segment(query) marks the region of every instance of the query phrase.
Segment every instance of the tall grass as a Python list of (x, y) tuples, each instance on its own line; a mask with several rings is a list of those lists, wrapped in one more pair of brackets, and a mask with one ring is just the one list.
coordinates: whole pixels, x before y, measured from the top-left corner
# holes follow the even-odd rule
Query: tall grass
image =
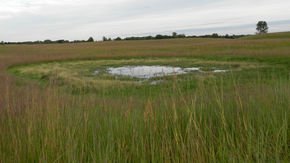
[[(290, 41), (288, 32), (283, 34), (266, 35), (261, 38), (248, 38), (235, 40), (217, 39), (186, 39), (143, 41), (130, 41), (83, 44), (43, 45), (18, 45), (0, 46), (0, 162), (140, 162), (289, 162), (289, 146), (290, 142), (289, 129), (290, 100), (289, 57)], [(91, 92), (86, 91), (90, 87), (85, 85), (78, 88), (71, 86), (65, 90), (57, 85), (57, 81), (50, 81), (48, 85), (40, 86), (37, 82), (20, 79), (7, 73), (8, 68), (17, 64), (33, 63), (43, 61), (78, 59), (97, 59), (142, 58), (166, 57), (186, 57), (209, 60), (224, 61), (253, 61), (273, 65), (273, 70), (269, 69), (263, 70), (257, 73), (248, 71), (213, 78), (197, 80), (193, 78), (183, 82), (174, 78), (172, 83), (160, 86), (128, 87), (101, 88)]]
[[(52, 85), (37, 90), (33, 84), (24, 87), (19, 90), (13, 87), (13, 83), (7, 82), (4, 107), (1, 111), (0, 118), (0, 157), (2, 162), (235, 162), (285, 162), (289, 161), (289, 125), (290, 87), (288, 79), (273, 79), (271, 84), (264, 83), (258, 76), (254, 83), (242, 84), (234, 78), (219, 78), (199, 82), (197, 88), (190, 91), (184, 91), (183, 85), (176, 81), (159, 93), (157, 97), (150, 96), (150, 94), (141, 100), (133, 95), (128, 94), (122, 98), (110, 98), (106, 95), (90, 94), (80, 91), (78, 95), (67, 94)], [(19, 99), (19, 93), (26, 91), (26, 99)], [(154, 92), (154, 86), (148, 90)]]

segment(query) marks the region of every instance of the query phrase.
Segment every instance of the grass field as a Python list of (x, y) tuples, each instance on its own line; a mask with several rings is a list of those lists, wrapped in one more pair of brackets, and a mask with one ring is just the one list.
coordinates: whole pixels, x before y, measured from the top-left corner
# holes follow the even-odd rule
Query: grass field
[[(0, 45), (0, 162), (189, 162), (290, 162), (290, 137), (289, 133), (290, 111), (290, 33), (278, 33), (261, 36), (253, 36), (234, 40), (226, 39), (180, 39), (145, 41), (128, 41), (73, 44), (25, 45)], [(162, 78), (165, 82), (152, 86), (149, 81), (140, 84), (137, 79), (125, 78), (117, 78), (104, 73), (97, 75), (91, 75), (95, 69), (104, 69), (109, 66), (117, 67), (124, 65), (163, 65), (185, 67), (202, 67), (205, 72), (213, 67), (230, 70), (225, 73), (192, 73)]]

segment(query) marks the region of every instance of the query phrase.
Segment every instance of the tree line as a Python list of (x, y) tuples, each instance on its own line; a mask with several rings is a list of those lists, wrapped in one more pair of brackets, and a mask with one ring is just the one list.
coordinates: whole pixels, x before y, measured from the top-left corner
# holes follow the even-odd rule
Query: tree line
[[(107, 41), (121, 41), (140, 40), (154, 40), (167, 39), (186, 38), (216, 38), (231, 39), (235, 39), (240, 38), (246, 36), (250, 36), (248, 35), (227, 35), (229, 34), (223, 35), (219, 35), (218, 33), (214, 33), (210, 35), (205, 35), (197, 36), (193, 35), (191, 36), (187, 36), (184, 34), (178, 34), (177, 32), (173, 32), (172, 35), (163, 35), (159, 34), (155, 36), (130, 37), (120, 38), (122, 37), (117, 37), (113, 39), (108, 37), (108, 38), (104, 36), (102, 40), (102, 41), (106, 42)], [(0, 42), (0, 44), (4, 45), (5, 44), (54, 44), (73, 43), (79, 43), (92, 42), (96, 42), (93, 37), (90, 37), (86, 40), (76, 40), (72, 41), (66, 40), (59, 40), (51, 41), (53, 40), (36, 41), (16, 42), (3, 42), (5, 41)], [(263, 34), (268, 33), (269, 28), (267, 22), (265, 21), (259, 21), (256, 25), (257, 34)]]
[[(234, 39), (246, 36), (248, 35), (220, 35), (216, 33), (209, 35), (205, 35), (197, 36), (193, 35), (191, 36), (187, 36), (184, 34), (178, 34), (175, 32), (173, 32), (172, 35), (163, 35), (159, 34), (155, 36), (150, 36), (134, 37), (136, 36), (131, 37), (127, 37), (123, 38), (119, 37), (113, 38), (113, 39), (109, 37), (103, 37), (102, 41), (106, 42), (107, 41), (121, 41), (140, 40), (155, 40), (168, 39), (187, 38), (219, 38), (230, 39)], [(93, 37), (91, 37), (87, 40), (75, 40), (71, 41), (67, 40), (49, 40), (49, 39), (41, 41), (40, 40), (36, 41), (32, 41), (16, 42), (3, 42), (5, 41), (0, 42), (0, 44), (55, 44), (74, 43), (81, 43), (92, 42), (96, 42)]]
[(35, 41), (31, 41), (17, 42), (7, 42), (1, 41), (0, 44), (57, 44), (72, 43), (80, 43), (91, 42), (95, 42), (93, 38), (94, 37), (91, 37), (87, 40), (77, 40), (71, 41), (62, 39), (60, 40), (49, 40), (49, 39), (41, 41), (39, 40)]

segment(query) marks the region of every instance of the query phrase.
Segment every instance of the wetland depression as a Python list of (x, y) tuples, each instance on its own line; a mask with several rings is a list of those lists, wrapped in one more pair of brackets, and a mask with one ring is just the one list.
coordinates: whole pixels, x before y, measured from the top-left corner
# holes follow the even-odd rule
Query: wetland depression
[(170, 76), (184, 76), (179, 78), (180, 82), (188, 76), (191, 80), (197, 80), (196, 77), (212, 77), (223, 74), (227, 74), (229, 71), (238, 73), (247, 69), (255, 69), (262, 66), (256, 63), (240, 62), (222, 62), (211, 60), (204, 60), (193, 58), (172, 58), (168, 59), (160, 58), (150, 58), (146, 59), (131, 59), (127, 60), (123, 59), (119, 60), (90, 60), (68, 61), (58, 61), (46, 63), (40, 63), (16, 66), (9, 70), (16, 75), (23, 77), (40, 80), (41, 81), (47, 80), (48, 81), (55, 80), (64, 85), (77, 85), (75, 86), (85, 85), (89, 87), (93, 87), (108, 86), (124, 84), (137, 84), (141, 81), (150, 81), (140, 83), (159, 83), (159, 81), (169, 81), (171, 80)]

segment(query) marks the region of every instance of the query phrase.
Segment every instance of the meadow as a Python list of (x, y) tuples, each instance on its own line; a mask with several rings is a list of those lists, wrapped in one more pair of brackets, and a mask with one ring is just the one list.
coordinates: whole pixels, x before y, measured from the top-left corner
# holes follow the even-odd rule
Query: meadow
[[(189, 162), (289, 162), (290, 156), (290, 138), (289, 134), (290, 110), (290, 33), (278, 33), (259, 36), (253, 36), (237, 39), (204, 39), (200, 38), (139, 41), (120, 41), (72, 44), (17, 45), (0, 45), (0, 162)], [(96, 68), (103, 69), (109, 66), (117, 67), (123, 65), (165, 65), (185, 67), (196, 66), (202, 67), (206, 71), (213, 67), (230, 70), (225, 73), (191, 73), (183, 75), (175, 75), (163, 78), (164, 83), (153, 85), (149, 82), (141, 83), (136, 79), (126, 78), (117, 78), (104, 73), (100, 75), (91, 75)]]

